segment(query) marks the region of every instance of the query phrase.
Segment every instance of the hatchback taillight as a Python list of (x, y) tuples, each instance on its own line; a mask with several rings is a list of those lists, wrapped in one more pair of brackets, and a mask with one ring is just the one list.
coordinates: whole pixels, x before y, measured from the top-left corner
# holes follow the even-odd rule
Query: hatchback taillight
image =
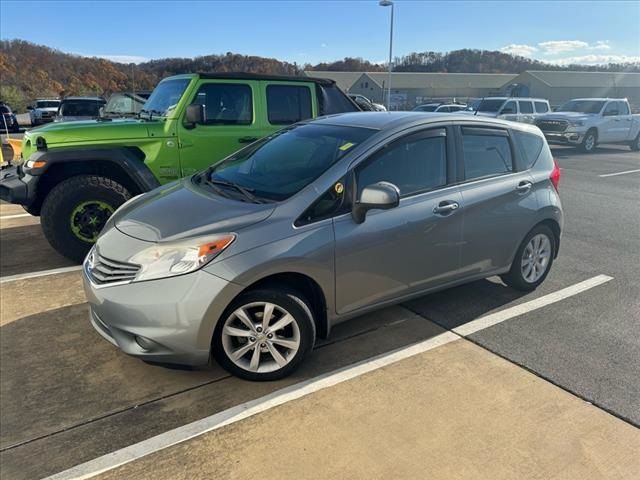
[(553, 158), (554, 167), (549, 177), (550, 180), (557, 192), (559, 189), (559, 184), (561, 176), (561, 170), (556, 160), (554, 159)]

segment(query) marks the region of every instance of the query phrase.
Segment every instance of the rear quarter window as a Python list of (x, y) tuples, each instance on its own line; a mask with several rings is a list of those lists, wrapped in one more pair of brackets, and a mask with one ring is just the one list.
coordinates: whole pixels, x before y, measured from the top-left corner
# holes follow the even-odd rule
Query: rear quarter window
[(269, 123), (273, 125), (289, 125), (312, 117), (312, 112), (311, 93), (309, 87), (305, 86), (281, 85), (269, 85), (266, 90), (267, 98), (267, 111)]
[(463, 151), (465, 175), (465, 180), (472, 180), (510, 173), (514, 170), (509, 139), (506, 134), (487, 134), (485, 129), (469, 129), (463, 128)]
[(538, 135), (530, 133), (514, 130), (512, 135), (519, 150), (522, 164), (521, 169), (524, 170), (530, 169), (536, 162), (542, 150), (544, 143), (543, 139)]

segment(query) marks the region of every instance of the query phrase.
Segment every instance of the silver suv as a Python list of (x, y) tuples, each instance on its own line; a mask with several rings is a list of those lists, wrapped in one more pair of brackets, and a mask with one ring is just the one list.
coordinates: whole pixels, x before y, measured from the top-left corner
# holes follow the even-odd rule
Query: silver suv
[(92, 324), (101, 335), (127, 353), (151, 361), (196, 365), (208, 363), (211, 353), (230, 373), (252, 380), (276, 379), (291, 373), (310, 352), (317, 337), (326, 337), (335, 324), (370, 310), (466, 282), (499, 274), (514, 289), (533, 290), (545, 279), (558, 252), (563, 215), (557, 190), (560, 174), (540, 129), (524, 124), (453, 114), (367, 112), (337, 115), (295, 125), (252, 144), (206, 170), (128, 201), (109, 219), (97, 243), (84, 261), (84, 280)]
[(479, 103), (473, 115), (498, 118), (526, 123), (535, 123), (536, 118), (551, 111), (549, 103), (546, 99), (537, 98), (495, 97), (485, 97)]

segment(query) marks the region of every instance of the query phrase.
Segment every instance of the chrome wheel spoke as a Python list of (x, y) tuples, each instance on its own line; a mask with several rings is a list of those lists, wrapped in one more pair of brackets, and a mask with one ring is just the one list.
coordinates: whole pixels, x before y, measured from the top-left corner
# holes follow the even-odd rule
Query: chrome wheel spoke
[(264, 331), (266, 331), (269, 325), (269, 323), (273, 315), (273, 310), (274, 312), (275, 305), (271, 303), (265, 303), (264, 310), (263, 309), (262, 327)]
[(242, 308), (240, 308), (234, 312), (235, 316), (239, 319), (242, 320), (240, 321), (251, 330), (254, 330), (254, 325), (252, 321), (245, 310)]
[(288, 313), (285, 315), (275, 323), (267, 330), (270, 332), (275, 332), (281, 329), (290, 324), (294, 321), (293, 317), (289, 314)]
[(256, 334), (249, 330), (244, 330), (239, 328), (228, 325), (224, 327), (223, 332), (227, 335), (235, 337), (244, 337), (242, 338), (250, 337)]
[(256, 344), (249, 342), (246, 343), (246, 344), (240, 347), (232, 352), (231, 355), (232, 358), (237, 361), (238, 360), (246, 354), (247, 352), (256, 347)]
[(275, 346), (268, 342), (267, 347), (271, 355), (274, 359), (280, 368), (284, 366), (288, 363), (285, 357), (283, 357), (281, 353), (277, 350)]
[(290, 350), (296, 350), (298, 347), (298, 343), (296, 340), (292, 340), (279, 337), (275, 336), (271, 341), (271, 343), (282, 346)]
[(260, 360), (261, 354), (261, 350), (256, 343), (255, 345), (254, 343), (254, 348), (249, 367), (251, 371), (257, 371), (259, 367)]

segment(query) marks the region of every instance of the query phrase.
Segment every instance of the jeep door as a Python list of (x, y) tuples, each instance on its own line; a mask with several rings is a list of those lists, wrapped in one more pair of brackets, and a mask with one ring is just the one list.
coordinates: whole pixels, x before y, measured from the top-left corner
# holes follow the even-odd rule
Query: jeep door
[(414, 291), (424, 290), (435, 284), (443, 284), (457, 277), (459, 266), (459, 242), (462, 234), (461, 197), (457, 187), (452, 182), (454, 171), (451, 167), (451, 153), (455, 149), (445, 128), (432, 128), (407, 135), (386, 145), (356, 167), (353, 173), (357, 197), (364, 187), (382, 181), (391, 182), (399, 188), (401, 197), (399, 207), (387, 210), (370, 210), (362, 224), (355, 223), (350, 213), (334, 218), (335, 254), (336, 309), (341, 315), (366, 306), (394, 299)]
[(189, 103), (204, 105), (205, 119), (202, 124), (189, 125), (183, 117), (178, 126), (178, 145), (180, 153), (181, 176), (189, 175), (216, 163), (230, 154), (272, 131), (264, 122), (261, 113), (263, 103), (260, 93), (259, 81), (220, 79), (218, 80), (203, 80)]
[(464, 206), (461, 213), (464, 221), (463, 237), (461, 249), (461, 266), (466, 277), (480, 276), (494, 272), (508, 266), (517, 247), (531, 227), (532, 216), (537, 209), (537, 201), (533, 192), (533, 180), (528, 171), (518, 171), (515, 158), (517, 150), (507, 129), (490, 127), (461, 126), (458, 131), (459, 137), (459, 149), (462, 153), (463, 157), (459, 164), (460, 189)]

